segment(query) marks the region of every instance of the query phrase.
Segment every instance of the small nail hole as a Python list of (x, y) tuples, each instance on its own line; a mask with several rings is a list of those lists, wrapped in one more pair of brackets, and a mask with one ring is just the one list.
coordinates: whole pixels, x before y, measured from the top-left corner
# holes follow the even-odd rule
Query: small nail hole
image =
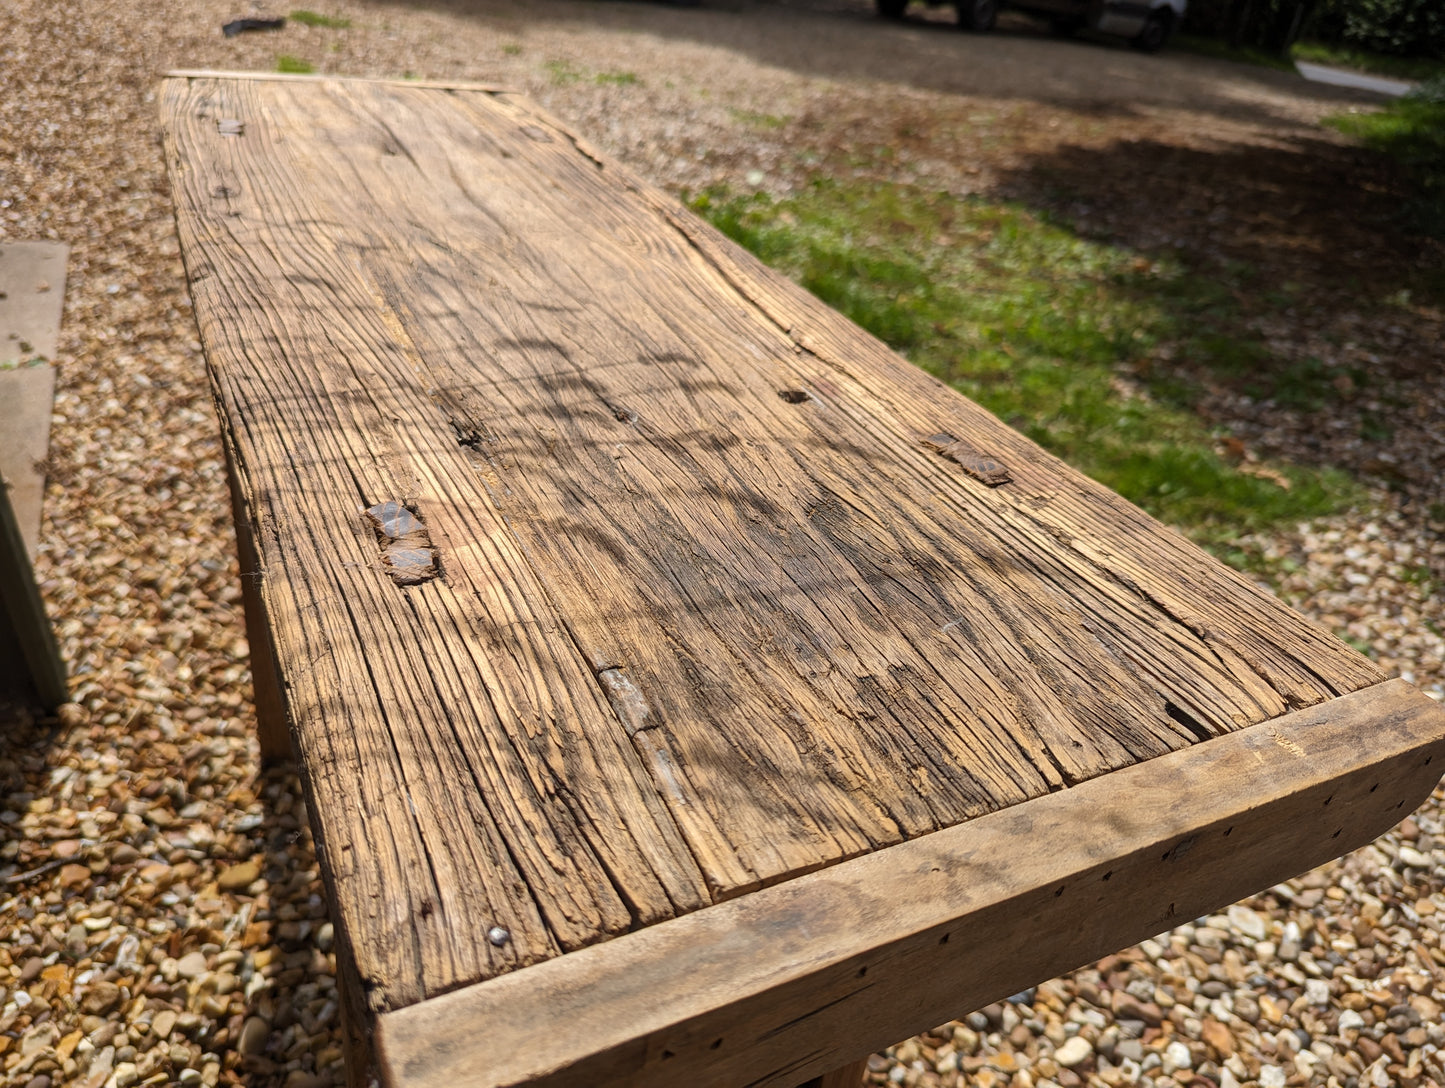
[(857, 973), (857, 977), (860, 978), (865, 977), (868, 969), (867, 966), (864, 966), (859, 969)]
[(1111, 878), (1112, 874), (1112, 870), (1111, 870), (1102, 875), (1102, 881), (1107, 881)]
[(800, 404), (810, 399), (807, 392), (799, 390), (781, 390), (778, 395), (786, 402), (792, 404)]
[(950, 938), (950, 934), (946, 933), (941, 936), (939, 943), (940, 945), (944, 945), (948, 943)]
[(719, 1038), (711, 1044), (709, 1049), (716, 1050), (720, 1048), (723, 1042), (723, 1039)]

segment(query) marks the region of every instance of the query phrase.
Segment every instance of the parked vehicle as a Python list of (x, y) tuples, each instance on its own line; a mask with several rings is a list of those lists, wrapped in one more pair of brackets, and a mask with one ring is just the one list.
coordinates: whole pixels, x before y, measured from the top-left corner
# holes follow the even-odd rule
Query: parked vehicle
[[(1184, 15), (1187, 0), (923, 0), (931, 7), (951, 2), (956, 8), (960, 25), (967, 29), (981, 31), (991, 30), (1003, 5), (1049, 18), (1056, 32), (1066, 35), (1088, 29), (1129, 39), (1134, 46), (1146, 52), (1154, 52), (1161, 48)], [(876, 0), (877, 11), (885, 18), (898, 19), (903, 16), (910, 0)]]

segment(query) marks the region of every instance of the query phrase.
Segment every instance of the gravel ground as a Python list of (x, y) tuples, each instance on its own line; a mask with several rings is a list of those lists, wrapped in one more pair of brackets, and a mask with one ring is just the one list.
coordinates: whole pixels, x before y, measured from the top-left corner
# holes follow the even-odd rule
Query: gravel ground
[[(221, 23), (262, 10), (201, 0), (118, 5), (79, 0), (11, 0), (0, 12), (0, 239), (61, 238), (72, 246), (39, 575), (75, 678), (75, 703), (57, 720), (0, 710), (0, 1064), (10, 1085), (194, 1084), (321, 1085), (343, 1082), (330, 927), (295, 776), (258, 770), (244, 635), (221, 455), (180, 264), (155, 124), (154, 76), (171, 67), (273, 68), (282, 52), (335, 72), (489, 80), (523, 88), (631, 166), (676, 191), (720, 183), (785, 191), (815, 169), (862, 169), (1067, 212), (1082, 230), (1139, 247), (1174, 245), (1202, 260), (1253, 260), (1270, 280), (1302, 282), (1307, 303), (1259, 328), (1283, 356), (1349, 363), (1365, 378), (1307, 416), (1215, 389), (1203, 409), (1235, 436), (1232, 453), (1346, 465), (1373, 483), (1375, 511), (1242, 543), (1277, 574), (1285, 598), (1441, 698), (1445, 511), (1440, 311), (1392, 292), (1402, 269), (1440, 256), (1383, 222), (1395, 194), (1375, 165), (1313, 125), (1321, 115), (1364, 100), (1279, 75), (1181, 56), (1146, 58), (1107, 45), (1050, 42), (1019, 21), (987, 40), (960, 35), (926, 17), (899, 28), (876, 26), (862, 1), (676, 8), (624, 3), (371, 4), (338, 0), (323, 9), (354, 23), (222, 39)], [(1378, 843), (1258, 897), (895, 1047), (871, 1060), (873, 1083), (1026, 1088), (1107, 1084), (1407, 1086), (1442, 1083), (1444, 825), (1438, 796)], [(880, 145), (896, 152), (860, 168), (856, 150)], [(1363, 412), (1390, 424), (1362, 429)]]

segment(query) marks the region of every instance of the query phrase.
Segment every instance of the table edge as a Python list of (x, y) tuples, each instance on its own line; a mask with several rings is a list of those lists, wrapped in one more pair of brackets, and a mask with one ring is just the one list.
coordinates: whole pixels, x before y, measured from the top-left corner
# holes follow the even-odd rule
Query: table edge
[(1373, 840), (1429, 797), (1445, 760), (1445, 709), (1404, 681), (1392, 680), (898, 845), (378, 1017), (374, 1032), (382, 1080), (394, 1088), (527, 1085), (791, 1085), (1266, 888)]
[(492, 94), (521, 95), (523, 91), (506, 85), (452, 80), (427, 80), (396, 77), (339, 75), (320, 73), (288, 73), (264, 71), (194, 69), (171, 69), (160, 74), (162, 79), (188, 79), (246, 80), (254, 81), (380, 83), (416, 88), (477, 92)]

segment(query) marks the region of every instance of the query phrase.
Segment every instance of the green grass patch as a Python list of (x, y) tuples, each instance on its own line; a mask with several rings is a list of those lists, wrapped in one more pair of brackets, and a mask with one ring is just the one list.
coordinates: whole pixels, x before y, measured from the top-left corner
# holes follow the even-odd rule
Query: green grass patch
[(1192, 387), (1177, 369), (1154, 367), (1166, 347), (1172, 357), (1209, 356), (1242, 368), (1268, 355), (1266, 347), (1235, 325), (1229, 284), (1192, 274), (1179, 264), (1086, 239), (1019, 207), (890, 185), (820, 180), (785, 201), (713, 190), (694, 200), (693, 206), (731, 237), (937, 376), (1086, 473), (1228, 557), (1233, 538), (1340, 510), (1362, 497), (1363, 491), (1341, 472), (1288, 465), (1267, 466), (1277, 479), (1243, 471), (1216, 452), (1218, 438), (1190, 409)]
[(1326, 119), (1327, 124), (1396, 160), (1411, 180), (1417, 195), (1409, 210), (1416, 227), (1439, 237), (1445, 237), (1445, 75), (1424, 84), (1411, 94), (1394, 100), (1379, 111), (1335, 115)]
[(598, 72), (593, 78), (595, 83), (602, 85), (636, 85), (641, 83), (640, 79), (635, 73), (628, 71), (619, 71), (615, 72)]
[(790, 119), (786, 117), (756, 111), (730, 108), (729, 112), (734, 120), (749, 127), (761, 130), (777, 130), (785, 127)]
[(1344, 45), (1333, 45), (1317, 42), (1299, 42), (1291, 48), (1292, 59), (1349, 69), (1378, 76), (1407, 80), (1426, 80), (1445, 76), (1445, 60), (1434, 58), (1392, 56)]
[(581, 80), (585, 74), (568, 61), (560, 60), (546, 61), (545, 67), (549, 75), (550, 81), (555, 85), (561, 86), (573, 84)]
[(305, 26), (334, 29), (348, 29), (352, 24), (349, 18), (325, 15), (303, 9), (294, 11), (289, 14), (289, 19)]
[(1206, 362), (1214, 372), (1234, 379), (1233, 384), (1243, 392), (1257, 400), (1270, 400), (1283, 408), (1305, 412), (1315, 412), (1353, 391), (1367, 379), (1362, 368), (1326, 364), (1314, 356), (1299, 360), (1274, 360), (1262, 345), (1248, 341), (1229, 342), (1229, 338), (1215, 331), (1196, 337), (1196, 341), (1209, 355)]
[(309, 74), (315, 71), (314, 65), (309, 61), (287, 54), (283, 54), (277, 57), (276, 66), (276, 72), (296, 74)]
[(1293, 70), (1293, 64), (1289, 59), (1264, 49), (1250, 46), (1232, 46), (1220, 39), (1176, 32), (1170, 39), (1169, 48), (1198, 55), (1281, 70)]

